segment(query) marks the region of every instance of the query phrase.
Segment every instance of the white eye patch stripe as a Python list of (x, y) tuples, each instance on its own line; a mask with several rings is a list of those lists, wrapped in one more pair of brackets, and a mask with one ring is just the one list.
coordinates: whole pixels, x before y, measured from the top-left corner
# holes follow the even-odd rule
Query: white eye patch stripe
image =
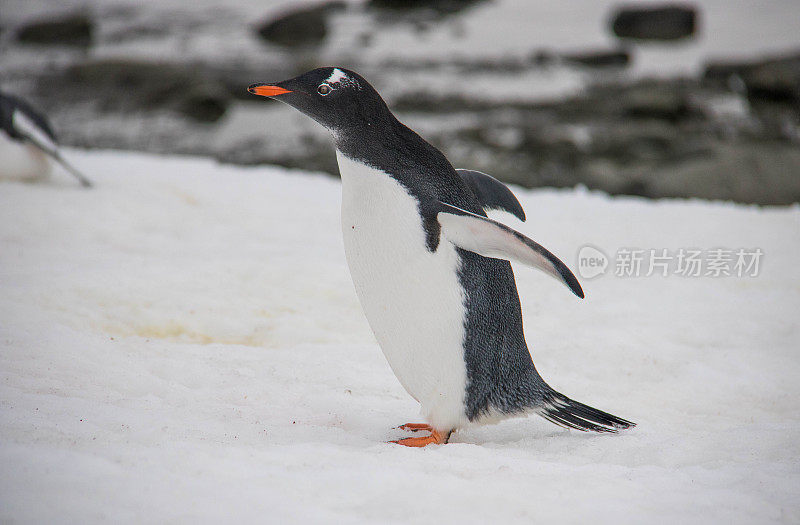
[(358, 89), (361, 88), (357, 80), (349, 76), (339, 68), (334, 68), (332, 74), (324, 81), (333, 87), (340, 87), (344, 88), (351, 87)]
[(334, 68), (333, 72), (326, 80), (327, 83), (338, 83), (343, 80), (349, 80), (349, 78), (344, 72), (337, 68)]

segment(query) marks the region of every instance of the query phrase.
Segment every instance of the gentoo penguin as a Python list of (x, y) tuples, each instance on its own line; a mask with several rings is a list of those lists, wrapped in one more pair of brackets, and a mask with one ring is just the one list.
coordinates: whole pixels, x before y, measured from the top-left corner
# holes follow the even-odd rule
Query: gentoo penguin
[(47, 119), (20, 98), (0, 92), (0, 160), (0, 178), (19, 179), (41, 179), (49, 174), (51, 167), (49, 159), (53, 159), (60, 163), (66, 170), (77, 178), (84, 187), (91, 187), (91, 182), (63, 158), (58, 148), (56, 137)]
[(279, 83), (250, 85), (249, 92), (286, 102), (323, 125), (333, 134), (342, 182), (342, 228), (347, 261), (360, 303), (390, 367), (408, 393), (420, 403), (425, 423), (403, 424), (400, 429), (430, 431), (428, 436), (407, 438), (392, 442), (414, 447), (446, 443), (454, 430), (470, 425), (492, 422), (533, 412), (561, 426), (594, 432), (612, 432), (635, 424), (577, 402), (551, 389), (538, 374), (524, 339), (520, 301), (509, 259), (535, 267), (563, 282), (577, 297), (584, 298), (580, 284), (565, 264), (539, 244), (507, 226), (486, 217), (486, 208), (500, 208), (524, 220), (524, 211), (509, 189), (492, 177), (476, 171), (454, 169), (442, 153), (396, 119), (375, 89), (356, 72), (327, 66)]

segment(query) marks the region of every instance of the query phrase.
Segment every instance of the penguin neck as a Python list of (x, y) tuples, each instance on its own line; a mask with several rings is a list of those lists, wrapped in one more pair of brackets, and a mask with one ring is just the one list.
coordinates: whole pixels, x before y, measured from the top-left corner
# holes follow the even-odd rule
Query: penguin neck
[[(357, 126), (340, 129), (333, 132), (336, 148), (342, 155), (392, 175), (398, 174), (398, 170), (411, 169), (418, 166), (437, 167), (446, 171), (454, 170), (444, 155), (413, 131), (396, 119), (393, 114), (389, 113)], [(427, 171), (438, 172), (434, 169)]]
[(379, 111), (369, 117), (352, 121), (343, 126), (330, 129), (334, 138), (337, 149), (343, 152), (351, 150), (357, 150), (360, 144), (371, 142), (388, 140), (402, 133), (405, 127), (386, 107), (385, 111)]

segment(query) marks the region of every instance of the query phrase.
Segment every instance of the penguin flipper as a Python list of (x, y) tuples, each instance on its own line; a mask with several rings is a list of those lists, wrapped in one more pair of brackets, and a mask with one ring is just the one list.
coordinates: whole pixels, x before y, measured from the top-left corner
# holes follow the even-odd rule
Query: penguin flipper
[(507, 186), (495, 178), (480, 171), (464, 169), (456, 169), (456, 171), (473, 193), (477, 196), (480, 203), (484, 209), (497, 209), (505, 211), (514, 215), (522, 221), (526, 221), (526, 215), (519, 201)]
[(33, 118), (35, 114), (30, 115), (24, 112), (20, 109), (16, 109), (13, 114), (12, 122), (16, 132), (26, 140), (33, 144), (60, 164), (70, 173), (77, 178), (83, 187), (92, 187), (92, 182), (73, 166), (63, 158), (55, 141), (55, 136), (45, 120), (38, 121)]
[(549, 251), (528, 237), (496, 221), (439, 201), (436, 217), (441, 227), (441, 232), (446, 239), (457, 247), (487, 257), (517, 261), (543, 271), (562, 282), (579, 298), (584, 298), (584, 293), (576, 277), (564, 263)]
[(31, 142), (47, 154), (52, 155), (57, 151), (57, 146), (56, 139), (48, 122), (44, 117), (25, 106), (20, 101), (15, 101), (17, 106), (12, 109), (10, 123), (16, 136)]

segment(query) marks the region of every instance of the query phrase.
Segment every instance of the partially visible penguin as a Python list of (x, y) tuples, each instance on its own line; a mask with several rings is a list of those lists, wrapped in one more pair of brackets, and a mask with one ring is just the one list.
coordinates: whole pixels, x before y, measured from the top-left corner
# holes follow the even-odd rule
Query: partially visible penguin
[(508, 188), (495, 179), (480, 172), (454, 169), (442, 153), (396, 119), (375, 89), (359, 75), (344, 68), (319, 68), (278, 84), (251, 84), (250, 93), (274, 98), (291, 105), (326, 127), (333, 134), (342, 181), (342, 227), (347, 261), (362, 308), (386, 358), (403, 387), (420, 403), (425, 423), (401, 425), (402, 430), (429, 431), (429, 436), (404, 438), (393, 442), (414, 447), (446, 443), (454, 429), (534, 412), (558, 425), (585, 431), (610, 432), (631, 427), (634, 423), (574, 401), (550, 388), (536, 371), (524, 338), (521, 308), (510, 259), (538, 268), (563, 282), (578, 298), (585, 296), (575, 276), (558, 258), (528, 237), (487, 217), (485, 209), (503, 209), (525, 220), (524, 210)]
[(4, 93), (0, 90), (0, 179), (25, 180), (40, 180), (46, 178), (51, 172), (51, 159), (57, 161), (85, 187), (90, 187), (91, 183), (87, 178), (63, 158), (58, 148), (56, 136), (46, 117), (20, 98)]

